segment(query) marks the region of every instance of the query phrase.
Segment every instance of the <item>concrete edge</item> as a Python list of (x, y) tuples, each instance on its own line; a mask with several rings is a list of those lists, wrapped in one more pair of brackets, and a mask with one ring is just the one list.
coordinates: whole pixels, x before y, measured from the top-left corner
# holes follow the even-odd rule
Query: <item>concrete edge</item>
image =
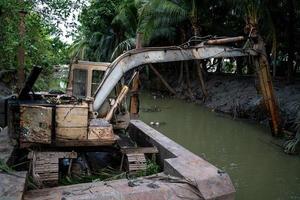
[(143, 122), (139, 120), (130, 120), (129, 131), (130, 135), (139, 145), (143, 145), (147, 146), (152, 145), (157, 147), (159, 151), (159, 159), (164, 169), (164, 173), (174, 176), (181, 177), (188, 180), (193, 182), (197, 187), (204, 199), (234, 199), (235, 189), (228, 174), (220, 170), (216, 167), (202, 158), (196, 155), (154, 129)]

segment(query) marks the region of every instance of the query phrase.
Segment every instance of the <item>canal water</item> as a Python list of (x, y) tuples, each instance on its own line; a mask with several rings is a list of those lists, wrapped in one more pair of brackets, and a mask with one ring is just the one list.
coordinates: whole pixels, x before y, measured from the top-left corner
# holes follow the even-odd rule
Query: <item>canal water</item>
[[(143, 94), (141, 100), (141, 119), (148, 124), (152, 122), (160, 122), (159, 126), (152, 126), (156, 129), (191, 151), (207, 160), (221, 169), (225, 170), (230, 176), (237, 190), (236, 199), (251, 200), (265, 199), (281, 200), (292, 199), (290, 200), (300, 199), (300, 156), (291, 156), (284, 154), (281, 148), (274, 144), (276, 141), (271, 137), (269, 129), (259, 124), (236, 120), (227, 117), (223, 117), (201, 106), (174, 99), (155, 99), (149, 94)], [(150, 107), (150, 111), (162, 109), (160, 112), (149, 112)]]

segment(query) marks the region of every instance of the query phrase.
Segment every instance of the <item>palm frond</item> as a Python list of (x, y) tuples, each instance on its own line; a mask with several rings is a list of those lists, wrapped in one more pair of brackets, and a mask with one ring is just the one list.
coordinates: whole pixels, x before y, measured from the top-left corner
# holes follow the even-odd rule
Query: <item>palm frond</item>
[(125, 51), (127, 51), (133, 49), (135, 46), (135, 38), (129, 38), (119, 43), (116, 47), (112, 53), (111, 58), (111, 60), (113, 60), (123, 53)]

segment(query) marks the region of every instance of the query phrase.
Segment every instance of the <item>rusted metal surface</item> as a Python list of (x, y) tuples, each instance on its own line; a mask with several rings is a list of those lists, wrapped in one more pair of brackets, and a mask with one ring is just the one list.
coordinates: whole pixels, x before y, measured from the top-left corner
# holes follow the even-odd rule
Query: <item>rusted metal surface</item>
[(245, 39), (245, 37), (241, 36), (236, 37), (225, 38), (217, 39), (213, 39), (209, 40), (206, 42), (205, 43), (205, 44), (210, 45), (222, 45), (230, 43), (239, 42), (244, 41)]
[[(88, 133), (88, 140), (112, 140), (114, 139), (114, 135), (113, 128), (111, 124), (106, 124), (100, 123), (104, 120), (98, 119), (92, 119), (90, 123)], [(101, 121), (100, 122), (96, 122), (99, 121)]]
[(51, 144), (52, 124), (52, 109), (51, 107), (47, 107), (31, 105), (27, 105), (23, 104), (24, 105), (20, 105), (20, 144), (21, 148), (24, 144), (28, 143), (32, 143)]
[(229, 47), (202, 46), (200, 47), (191, 47), (184, 49), (180, 47), (158, 47), (146, 48), (128, 51), (120, 56), (109, 66), (110, 68), (97, 90), (95, 94), (95, 98), (93, 108), (96, 112), (100, 108), (108, 96), (121, 78), (126, 72), (139, 66), (144, 64), (151, 63), (158, 63), (178, 61), (207, 59), (209, 58), (238, 57), (243, 56), (256, 55), (256, 52), (250, 49), (241, 49)]
[(83, 140), (87, 139), (88, 121), (88, 105), (84, 103), (83, 104), (75, 105), (57, 105), (56, 108), (56, 114), (55, 118), (56, 126), (56, 140), (58, 141), (71, 140)]

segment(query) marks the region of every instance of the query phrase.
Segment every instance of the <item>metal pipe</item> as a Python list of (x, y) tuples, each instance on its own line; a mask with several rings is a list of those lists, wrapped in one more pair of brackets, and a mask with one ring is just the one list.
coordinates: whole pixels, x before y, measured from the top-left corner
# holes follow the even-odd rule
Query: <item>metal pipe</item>
[(219, 39), (215, 39), (209, 40), (204, 44), (211, 45), (221, 45), (230, 43), (243, 41), (246, 39), (242, 36), (237, 37), (225, 38)]

